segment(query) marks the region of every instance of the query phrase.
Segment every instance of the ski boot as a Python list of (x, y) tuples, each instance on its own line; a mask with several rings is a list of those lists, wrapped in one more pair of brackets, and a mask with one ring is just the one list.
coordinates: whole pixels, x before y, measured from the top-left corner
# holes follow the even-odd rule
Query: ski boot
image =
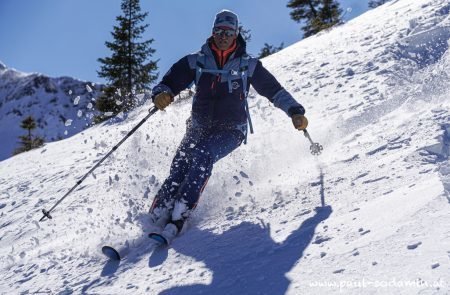
[(149, 237), (158, 242), (165, 245), (169, 245), (173, 240), (181, 231), (189, 213), (188, 207), (187, 207), (185, 202), (181, 201), (177, 201), (174, 205), (174, 209), (173, 209), (170, 220), (166, 223), (162, 231), (163, 232), (150, 232)]

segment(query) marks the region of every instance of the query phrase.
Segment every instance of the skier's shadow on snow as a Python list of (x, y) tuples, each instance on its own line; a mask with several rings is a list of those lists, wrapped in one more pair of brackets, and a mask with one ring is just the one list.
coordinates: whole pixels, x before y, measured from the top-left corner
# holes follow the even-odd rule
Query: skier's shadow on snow
[(212, 273), (212, 282), (208, 285), (200, 284), (175, 287), (164, 291), (159, 294), (277, 294), (285, 294), (291, 281), (285, 276), (303, 256), (305, 250), (312, 241), (316, 227), (330, 216), (332, 209), (329, 205), (316, 208), (314, 215), (304, 221), (298, 229), (294, 231), (280, 244), (271, 239), (269, 225), (261, 225), (245, 222), (233, 227), (219, 235), (193, 228), (185, 235), (174, 241), (171, 247), (179, 253), (195, 258), (198, 262), (203, 262)]

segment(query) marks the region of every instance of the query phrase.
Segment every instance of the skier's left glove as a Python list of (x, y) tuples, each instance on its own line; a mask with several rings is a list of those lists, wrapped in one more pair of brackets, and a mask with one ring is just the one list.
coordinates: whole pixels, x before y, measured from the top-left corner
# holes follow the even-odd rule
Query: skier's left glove
[(298, 114), (293, 114), (291, 117), (294, 127), (299, 130), (304, 130), (306, 129), (308, 125), (308, 121), (306, 117), (304, 115)]

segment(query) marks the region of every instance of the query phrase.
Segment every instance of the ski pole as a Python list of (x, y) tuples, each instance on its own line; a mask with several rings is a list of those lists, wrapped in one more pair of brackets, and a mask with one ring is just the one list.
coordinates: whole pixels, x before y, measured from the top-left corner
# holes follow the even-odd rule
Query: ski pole
[(42, 222), (41, 221), (45, 220), (45, 218), (52, 219), (52, 216), (50, 214), (59, 204), (85, 180), (90, 173), (91, 173), (105, 160), (116, 150), (117, 150), (119, 146), (129, 138), (139, 127), (145, 123), (145, 121), (158, 111), (157, 107), (153, 107), (149, 110), (149, 114), (143, 119), (115, 146), (93, 167), (79, 180), (76, 183), (61, 199), (57, 201), (55, 205), (49, 210), (42, 209), (43, 217), (38, 221)]
[(307, 137), (311, 144), (310, 148), (312, 156), (313, 155), (317, 155), (321, 154), (322, 150), (323, 150), (323, 146), (316, 142), (313, 142), (313, 141), (310, 136), (307, 130), (303, 130), (305, 137)]

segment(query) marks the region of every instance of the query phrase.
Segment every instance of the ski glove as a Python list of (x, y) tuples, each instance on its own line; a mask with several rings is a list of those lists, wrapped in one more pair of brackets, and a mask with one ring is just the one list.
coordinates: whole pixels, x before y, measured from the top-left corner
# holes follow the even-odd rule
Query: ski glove
[(299, 130), (304, 130), (306, 129), (308, 125), (308, 121), (306, 117), (304, 115), (298, 114), (293, 114), (291, 117), (294, 127)]
[(157, 94), (154, 99), (154, 104), (159, 110), (163, 110), (174, 101), (174, 99), (169, 93), (165, 92), (160, 92), (162, 93)]

